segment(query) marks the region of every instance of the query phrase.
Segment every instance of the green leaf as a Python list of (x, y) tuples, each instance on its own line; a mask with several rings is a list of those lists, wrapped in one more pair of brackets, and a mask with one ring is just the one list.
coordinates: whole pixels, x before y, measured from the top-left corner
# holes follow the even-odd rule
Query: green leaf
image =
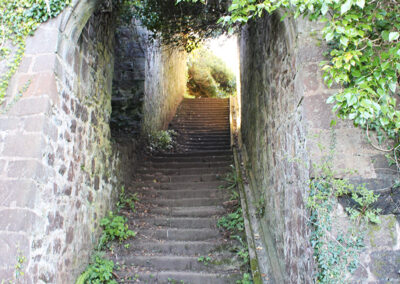
[(382, 37), (385, 41), (388, 41), (389, 39), (389, 31), (385, 31), (387, 30), (384, 31), (381, 33)]
[(394, 93), (395, 93), (397, 85), (398, 84), (394, 81), (390, 81), (388, 84), (390, 90)]
[(326, 34), (325, 37), (326, 41), (331, 41), (334, 37), (334, 33), (332, 32), (330, 32)]
[(341, 5), (341, 15), (345, 14), (345, 13), (351, 9), (352, 4), (351, 0), (347, 0), (344, 4)]
[(357, 0), (356, 3), (356, 5), (360, 7), (362, 10), (364, 8), (365, 4), (365, 0)]
[(388, 40), (391, 41), (397, 40), (399, 37), (399, 32), (390, 32), (388, 36)]
[(321, 11), (322, 15), (325, 15), (327, 12), (329, 8), (326, 2), (324, 0), (321, 8)]

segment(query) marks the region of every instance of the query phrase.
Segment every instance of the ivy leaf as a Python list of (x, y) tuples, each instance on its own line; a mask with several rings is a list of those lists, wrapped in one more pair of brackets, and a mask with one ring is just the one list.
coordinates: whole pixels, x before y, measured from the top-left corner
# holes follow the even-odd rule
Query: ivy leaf
[(325, 37), (326, 41), (331, 41), (334, 37), (334, 33), (332, 32), (330, 32), (326, 34)]
[(390, 90), (394, 93), (395, 93), (397, 85), (398, 84), (394, 81), (392, 81), (388, 83), (389, 87)]
[(345, 14), (346, 12), (350, 10), (352, 5), (351, 0), (347, 0), (344, 4), (341, 5), (341, 15)]
[(335, 96), (333, 96), (335, 95), (331, 96), (327, 99), (326, 103), (330, 104), (335, 102)]
[(326, 2), (324, 1), (322, 5), (321, 10), (322, 15), (325, 15), (327, 12), (329, 8)]
[(388, 35), (388, 40), (391, 41), (397, 40), (399, 37), (399, 32), (390, 32)]
[(357, 0), (356, 5), (360, 7), (362, 10), (364, 8), (365, 4), (365, 0)]
[(389, 31), (385, 31), (387, 30), (384, 31), (381, 33), (382, 37), (385, 41), (388, 41), (389, 39)]

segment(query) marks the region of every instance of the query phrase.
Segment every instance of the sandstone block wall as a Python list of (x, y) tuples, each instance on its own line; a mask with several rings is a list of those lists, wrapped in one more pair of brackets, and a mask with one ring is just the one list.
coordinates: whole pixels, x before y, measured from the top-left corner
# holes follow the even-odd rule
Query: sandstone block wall
[(127, 135), (134, 136), (140, 133), (140, 128), (143, 112), (144, 91), (145, 79), (145, 61), (148, 42), (148, 33), (138, 20), (133, 19), (128, 23), (124, 23), (120, 18), (115, 34), (115, 55), (113, 87), (111, 124), (112, 132), (115, 136)]
[[(123, 148), (126, 157), (122, 160), (110, 141), (111, 92), (114, 60), (113, 56), (114, 18), (112, 11), (101, 5), (101, 1), (75, 1), (59, 17), (40, 26), (33, 37), (28, 39), (26, 53), (22, 63), (10, 86), (9, 94), (11, 98), (29, 81), (27, 89), (19, 100), (4, 107), (0, 120), (0, 237), (0, 280), (27, 283), (73, 283), (88, 262), (93, 247), (97, 242), (100, 231), (98, 225), (99, 221), (112, 206), (122, 179), (123, 169), (130, 168), (121, 164), (132, 152)], [(26, 274), (20, 279), (14, 280), (16, 262), (24, 257), (21, 270)]]
[[(100, 234), (99, 221), (112, 208), (120, 188), (131, 176), (136, 163), (136, 143), (132, 138), (117, 144), (112, 141), (110, 127), (112, 111), (112, 88), (114, 83), (116, 91), (114, 101), (123, 100), (125, 108), (116, 108), (116, 117), (129, 120), (131, 105), (137, 105), (136, 97), (132, 99), (131, 94), (143, 93), (145, 79), (148, 91), (143, 99), (148, 104), (144, 110), (147, 128), (161, 129), (166, 127), (184, 93), (185, 79), (185, 55), (175, 50), (165, 49), (147, 42), (148, 53), (140, 48), (147, 37), (130, 38), (120, 37), (116, 50), (119, 57), (115, 65), (114, 35), (116, 27), (116, 11), (108, 1), (94, 0), (87, 1), (76, 0), (58, 17), (40, 26), (35, 35), (27, 40), (26, 54), (18, 71), (12, 79), (8, 93), (8, 103), (0, 108), (0, 280), (27, 283), (73, 283), (85, 267)], [(15, 280), (17, 261), (22, 262), (21, 272), (26, 273)], [(134, 23), (135, 30), (125, 30), (128, 34), (141, 33)], [(124, 30), (129, 24), (121, 26), (118, 31)], [(146, 66), (144, 62), (144, 54), (148, 54)], [(114, 78), (114, 66), (118, 69)]]
[(151, 132), (168, 128), (168, 124), (173, 118), (186, 90), (187, 73), (186, 68), (186, 53), (175, 48), (166, 46), (160, 46), (158, 42), (154, 42), (148, 45), (146, 56), (146, 67), (145, 96), (143, 108), (143, 114), (142, 131), (145, 135)]
[[(279, 15), (267, 16), (249, 24), (242, 30), (240, 42), (241, 72), (241, 95), (242, 115), (241, 130), (242, 150), (248, 155), (248, 163), (244, 166), (249, 170), (251, 186), (254, 196), (258, 197), (257, 207), (264, 208), (265, 213), (259, 220), (270, 257), (279, 264), (275, 272), (277, 276), (282, 275), (285, 283), (312, 283), (314, 266), (307, 224), (308, 213), (305, 207), (309, 189), (309, 181), (314, 175), (311, 164), (318, 163), (325, 154), (319, 150), (318, 143), (329, 149), (331, 137), (330, 121), (335, 117), (331, 112), (331, 106), (325, 103), (330, 94), (336, 91), (327, 89), (323, 83), (318, 63), (324, 59), (323, 53), (326, 48), (318, 39), (322, 26), (303, 20), (286, 20), (282, 22)], [(348, 168), (357, 171), (349, 178), (356, 183), (366, 182), (368, 187), (381, 194), (378, 206), (382, 208), (385, 222), (380, 226), (370, 228), (366, 242), (368, 245), (360, 259), (365, 269), (360, 269), (352, 279), (364, 281), (379, 281), (383, 280), (398, 281), (394, 266), (389, 264), (389, 260), (400, 260), (397, 248), (399, 243), (398, 224), (394, 219), (399, 213), (399, 202), (392, 187), (395, 175), (385, 162), (384, 154), (374, 149), (366, 142), (365, 135), (362, 130), (354, 128), (350, 122), (339, 121), (334, 128), (336, 139), (334, 162), (336, 169)], [(387, 268), (385, 272), (378, 272), (378, 263)], [(350, 200), (341, 200), (343, 205)], [(339, 217), (346, 219), (346, 214)], [(373, 246), (370, 238), (375, 240)]]

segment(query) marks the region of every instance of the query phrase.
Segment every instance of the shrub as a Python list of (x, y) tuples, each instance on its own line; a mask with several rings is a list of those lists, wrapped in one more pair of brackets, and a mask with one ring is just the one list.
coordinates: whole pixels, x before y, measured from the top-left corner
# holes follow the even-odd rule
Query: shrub
[(189, 94), (196, 97), (225, 97), (235, 93), (236, 87), (236, 78), (234, 74), (219, 57), (215, 55), (209, 50), (203, 47), (197, 49), (190, 54), (188, 61), (188, 76), (189, 76), (187, 85)]

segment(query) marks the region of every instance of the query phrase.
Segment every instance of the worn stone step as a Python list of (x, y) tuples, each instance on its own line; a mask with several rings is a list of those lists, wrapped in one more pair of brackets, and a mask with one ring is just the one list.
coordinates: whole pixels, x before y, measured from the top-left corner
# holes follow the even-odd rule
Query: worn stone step
[(229, 127), (228, 125), (214, 126), (207, 126), (201, 125), (203, 126), (187, 125), (179, 125), (174, 127), (174, 129), (177, 131), (183, 131), (188, 132), (186, 131), (199, 132), (203, 132), (207, 133), (212, 132), (221, 132), (219, 131), (227, 132), (229, 131)]
[(220, 119), (214, 120), (209, 119), (208, 121), (201, 120), (200, 122), (198, 119), (182, 119), (177, 120), (172, 123), (170, 123), (174, 126), (184, 125), (199, 126), (225, 126), (229, 125), (229, 121), (228, 121), (224, 118)]
[(185, 116), (178, 116), (172, 119), (171, 123), (169, 124), (180, 123), (218, 123), (222, 123), (229, 124), (229, 115), (220, 115), (213, 117), (206, 116), (202, 117), (196, 117), (192, 115), (189, 115)]
[(211, 141), (212, 142), (204, 141), (185, 141), (182, 143), (181, 144), (188, 147), (193, 146), (205, 146), (210, 147), (214, 146), (221, 147), (225, 146), (226, 147), (230, 147), (230, 141), (226, 140), (224, 141), (217, 142)]
[(229, 133), (229, 127), (226, 126), (218, 128), (218, 127), (195, 127), (190, 127), (183, 126), (179, 127), (173, 128), (177, 131), (181, 133), (209, 133), (223, 131), (226, 133)]
[(203, 133), (199, 133), (197, 134), (193, 134), (189, 136), (189, 138), (194, 139), (211, 139), (209, 140), (216, 139), (230, 139), (230, 134), (225, 133), (221, 134), (213, 134)]
[(168, 228), (164, 229), (152, 229), (140, 230), (137, 234), (137, 238), (150, 238), (158, 240), (186, 241), (199, 241), (212, 240), (216, 238), (221, 237), (218, 229), (203, 228), (199, 229), (189, 228), (181, 229), (183, 228)]
[(185, 133), (202, 134), (216, 135), (225, 134), (229, 134), (229, 130), (228, 128), (222, 129), (216, 129), (204, 127), (204, 128), (195, 129), (193, 128), (178, 128), (175, 130), (180, 131), (185, 131)]
[(195, 188), (197, 189), (187, 190), (151, 190), (147, 189), (139, 190), (134, 191), (147, 198), (163, 198), (167, 199), (180, 198), (220, 198), (225, 199), (229, 197), (229, 192), (225, 190), (221, 189), (199, 189)]
[(223, 167), (203, 167), (197, 168), (195, 167), (191, 168), (185, 167), (187, 168), (172, 168), (168, 167), (166, 168), (144, 167), (144, 166), (136, 170), (136, 173), (142, 174), (169, 175), (182, 175), (205, 174), (211, 174), (216, 173), (220, 174), (222, 173), (226, 173), (231, 170), (231, 167), (227, 166)]
[(134, 254), (132, 255), (145, 254), (153, 254), (158, 255), (162, 254), (175, 255), (184, 255), (188, 256), (207, 255), (211, 252), (224, 246), (224, 242), (219, 242), (214, 240), (210, 241), (169, 241), (157, 242), (145, 240), (130, 239), (124, 243), (129, 243), (129, 250), (124, 249), (124, 248), (118, 251), (119, 255)]
[(130, 190), (135, 191), (136, 189), (147, 188), (151, 188), (159, 190), (199, 190), (212, 189), (216, 189), (227, 182), (223, 181), (212, 181), (210, 182), (206, 182), (196, 183), (186, 182), (168, 183), (146, 182), (134, 182), (127, 188)]
[(178, 158), (176, 157), (184, 158), (189, 157), (187, 158), (196, 157), (201, 157), (205, 159), (213, 159), (217, 156), (228, 156), (232, 159), (232, 151), (230, 150), (217, 150), (215, 151), (195, 151), (188, 153), (161, 153), (156, 156), (153, 156), (152, 159), (157, 158), (161, 158), (165, 157), (170, 158)]
[(204, 124), (202, 125), (209, 124), (219, 124), (217, 125), (229, 124), (229, 117), (220, 116), (218, 117), (208, 117), (210, 116), (200, 117), (189, 116), (185, 117), (181, 117), (178, 119), (173, 119), (170, 124), (170, 126), (172, 126), (182, 124), (188, 125), (195, 124)]
[(145, 174), (137, 174), (135, 178), (139, 181), (151, 181), (163, 183), (178, 182), (203, 182), (216, 181), (220, 180), (225, 176), (222, 174), (197, 174), (199, 175), (193, 174), (171, 175), (165, 175)]
[(142, 199), (142, 201), (147, 202), (152, 202), (152, 204), (160, 206), (171, 207), (188, 207), (209, 206), (216, 206), (222, 204), (227, 199), (223, 198), (181, 198), (177, 197), (170, 199), (159, 198), (153, 199), (152, 198), (146, 199)]
[(158, 216), (150, 217), (136, 218), (129, 222), (134, 226), (155, 226), (160, 227), (188, 229), (195, 229), (206, 228), (213, 229), (217, 228), (217, 219), (213, 217), (174, 217)]
[(226, 259), (225, 263), (218, 263), (218, 265), (212, 263), (212, 261), (209, 263), (205, 263), (198, 260), (198, 257), (194, 256), (186, 256), (166, 255), (161, 256), (127, 256), (123, 258), (120, 262), (126, 265), (130, 265), (144, 267), (157, 271), (199, 271), (216, 272), (223, 273), (224, 271), (228, 272), (234, 270), (235, 268), (229, 261), (229, 259)]
[(185, 162), (160, 162), (154, 161), (156, 162), (147, 161), (143, 163), (143, 166), (147, 168), (161, 169), (180, 169), (197, 168), (195, 169), (204, 168), (219, 168), (230, 167), (231, 164), (232, 166), (232, 161), (228, 160), (229, 161), (207, 161)]
[(151, 213), (174, 217), (204, 217), (219, 216), (225, 213), (225, 209), (221, 206), (200, 206), (198, 207), (168, 207), (170, 208), (165, 207), (151, 208), (150, 211)]
[(189, 137), (184, 140), (187, 145), (192, 144), (199, 145), (197, 144), (206, 145), (230, 145), (230, 139), (226, 139), (225, 137), (221, 138), (210, 138), (206, 139)]
[(150, 158), (150, 162), (155, 163), (160, 163), (164, 164), (169, 162), (172, 164), (171, 165), (175, 163), (202, 163), (223, 162), (231, 162), (231, 164), (233, 159), (231, 155), (219, 156), (207, 156), (195, 155), (193, 156), (189, 156), (167, 157), (152, 157)]
[(185, 147), (185, 151), (189, 151), (187, 150), (194, 151), (199, 151), (216, 150), (228, 150), (230, 149), (230, 145), (215, 145), (211, 146), (199, 144), (198, 145), (194, 144), (183, 144), (182, 147)]
[[(179, 284), (229, 284), (236, 283), (237, 280), (240, 279), (240, 274), (236, 273), (228, 273), (224, 274), (220, 273), (190, 272), (184, 271), (169, 271), (151, 272), (141, 272), (131, 275), (125, 277), (120, 283), (135, 283), (158, 284), (170, 284), (174, 283)], [(126, 278), (135, 279), (133, 280), (127, 280)]]

